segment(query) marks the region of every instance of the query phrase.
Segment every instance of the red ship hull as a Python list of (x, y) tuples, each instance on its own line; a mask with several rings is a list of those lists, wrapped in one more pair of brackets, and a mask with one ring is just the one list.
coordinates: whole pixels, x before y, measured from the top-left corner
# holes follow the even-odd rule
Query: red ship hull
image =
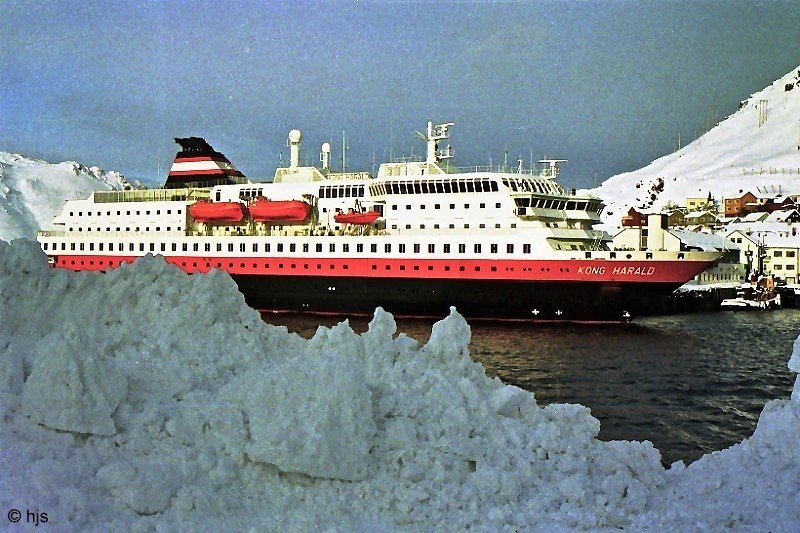
[[(216, 268), (231, 273), (249, 305), (260, 310), (353, 314), (371, 314), (378, 305), (398, 315), (443, 316), (452, 305), (469, 318), (577, 321), (618, 321), (662, 311), (665, 299), (675, 289), (710, 265), (714, 261), (611, 261), (573, 260), (429, 260), (278, 257), (241, 257), (169, 256), (167, 261), (190, 273), (204, 273)], [(61, 255), (56, 257), (54, 266), (74, 270), (105, 270), (136, 260), (135, 256)]]

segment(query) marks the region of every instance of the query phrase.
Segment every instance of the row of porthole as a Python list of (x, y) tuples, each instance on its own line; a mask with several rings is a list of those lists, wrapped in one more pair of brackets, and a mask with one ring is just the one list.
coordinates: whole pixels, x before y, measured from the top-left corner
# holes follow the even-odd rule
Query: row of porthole
[[(223, 263), (219, 262), (214, 265), (210, 262), (205, 262), (205, 268), (223, 268)], [(116, 262), (110, 260), (106, 266), (105, 261), (99, 260), (97, 266), (105, 266), (114, 267)], [(86, 266), (86, 262), (82, 261), (70, 260), (70, 266)], [(474, 272), (481, 272), (481, 266), (473, 266)], [(401, 271), (406, 271), (406, 265), (399, 265), (398, 269)], [(435, 267), (432, 265), (427, 265), (427, 271), (434, 271)], [(297, 269), (297, 264), (293, 263), (289, 265), (289, 269)], [(252, 263), (252, 268), (257, 270), (260, 266), (257, 263)], [(192, 261), (191, 268), (198, 268), (198, 263)], [(420, 266), (414, 264), (413, 271), (420, 271)], [(189, 266), (187, 262), (181, 262), (180, 266), (185, 268)], [(443, 271), (451, 271), (451, 266), (445, 265)], [(466, 266), (459, 266), (459, 271), (462, 272), (466, 271)], [(264, 269), (269, 269), (269, 263), (266, 263), (260, 267)], [(491, 272), (497, 272), (497, 267), (493, 266), (489, 268)], [(551, 268), (542, 267), (540, 271), (549, 272)], [(342, 270), (348, 270), (350, 265), (341, 265)], [(94, 266), (94, 260), (88, 260), (88, 266)], [(284, 263), (278, 263), (278, 269), (284, 269)], [(318, 263), (315, 268), (319, 270), (323, 268), (322, 264)], [(332, 270), (336, 269), (336, 265), (330, 264), (328, 268)], [(385, 265), (385, 270), (392, 270), (392, 265)], [(228, 262), (228, 268), (234, 268), (234, 263)], [(240, 263), (239, 268), (246, 268), (246, 263)], [(521, 269), (524, 271), (533, 271), (533, 268), (525, 268)], [(309, 264), (303, 264), (303, 269), (309, 269)], [(372, 265), (372, 270), (377, 270), (379, 265)], [(505, 271), (513, 271), (513, 267), (506, 267)], [(61, 264), (66, 264), (68, 260), (60, 260)], [(124, 261), (118, 261), (115, 265), (117, 266)], [(561, 273), (566, 269), (560, 268)]]

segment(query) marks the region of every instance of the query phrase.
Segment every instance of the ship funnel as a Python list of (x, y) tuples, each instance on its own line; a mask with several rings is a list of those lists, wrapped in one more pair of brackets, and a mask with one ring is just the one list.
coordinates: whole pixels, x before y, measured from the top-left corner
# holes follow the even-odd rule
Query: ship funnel
[(181, 146), (181, 150), (177, 153), (163, 188), (210, 187), (216, 185), (241, 183), (245, 181), (243, 174), (234, 167), (225, 155), (215, 150), (202, 137), (190, 137), (186, 138), (175, 138), (175, 142)]
[(300, 148), (301, 134), (300, 130), (294, 129), (289, 132), (288, 145), (290, 148), (290, 168), (296, 168), (299, 166), (300, 154)]
[(326, 142), (322, 144), (320, 158), (322, 165), (323, 170), (329, 169), (330, 161), (330, 157), (331, 147), (330, 143)]

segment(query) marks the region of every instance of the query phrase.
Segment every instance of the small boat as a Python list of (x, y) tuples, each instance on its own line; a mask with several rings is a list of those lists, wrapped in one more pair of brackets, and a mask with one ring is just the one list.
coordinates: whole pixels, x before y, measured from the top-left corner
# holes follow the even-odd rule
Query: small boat
[(238, 202), (213, 202), (208, 199), (201, 199), (188, 207), (190, 216), (199, 222), (240, 222), (246, 215), (245, 206)]
[(373, 223), (376, 219), (380, 217), (380, 212), (372, 210), (361, 212), (351, 210), (347, 213), (338, 213), (334, 216), (334, 220), (338, 223), (360, 225), (367, 225)]
[(254, 199), (249, 203), (248, 208), (252, 220), (261, 221), (300, 222), (307, 220), (311, 212), (312, 206), (307, 202), (300, 200), (271, 200), (267, 198), (259, 197)]
[(740, 286), (737, 290), (736, 297), (722, 300), (720, 304), (721, 309), (728, 310), (770, 310), (782, 307), (780, 294), (775, 289), (774, 282), (770, 277), (760, 279), (756, 284), (746, 283)]

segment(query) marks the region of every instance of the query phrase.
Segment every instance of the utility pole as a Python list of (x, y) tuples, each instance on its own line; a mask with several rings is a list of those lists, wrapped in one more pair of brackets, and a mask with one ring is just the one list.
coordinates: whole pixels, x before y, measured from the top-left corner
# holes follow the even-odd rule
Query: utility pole
[(768, 102), (765, 98), (759, 101), (758, 108), (759, 112), (758, 125), (759, 129), (767, 120), (768, 106)]

